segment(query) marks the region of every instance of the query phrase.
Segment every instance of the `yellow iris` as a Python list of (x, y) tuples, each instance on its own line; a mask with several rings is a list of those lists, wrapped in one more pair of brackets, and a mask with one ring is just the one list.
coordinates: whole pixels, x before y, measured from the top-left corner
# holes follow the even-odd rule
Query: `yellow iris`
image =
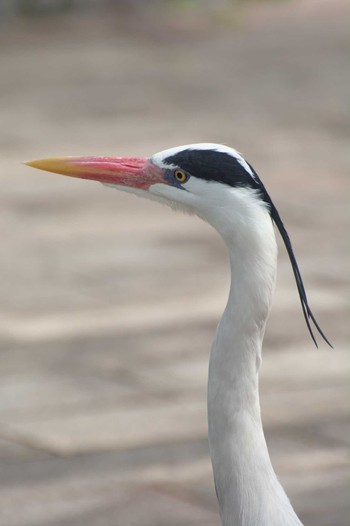
[(182, 183), (186, 182), (188, 178), (186, 173), (184, 171), (180, 170), (175, 170), (174, 175), (174, 176), (178, 182)]

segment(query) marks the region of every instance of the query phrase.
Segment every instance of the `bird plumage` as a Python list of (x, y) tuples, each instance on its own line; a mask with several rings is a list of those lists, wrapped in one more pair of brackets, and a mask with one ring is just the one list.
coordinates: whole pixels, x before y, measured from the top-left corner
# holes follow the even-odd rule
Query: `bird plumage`
[(137, 194), (189, 213), (196, 214), (216, 229), (226, 243), (230, 258), (231, 272), (231, 285), (226, 307), (216, 332), (210, 358), (208, 388), (208, 434), (215, 484), (223, 526), (302, 526), (274, 472), (267, 449), (261, 420), (258, 383), (263, 338), (274, 292), (277, 264), (277, 247), (273, 222), (280, 231), (291, 262), (305, 319), (312, 338), (316, 342), (311, 326), (310, 319), (324, 340), (329, 343), (316, 321), (309, 306), (300, 272), (287, 231), (271, 198), (259, 177), (250, 164), (235, 150), (226, 146), (207, 143), (202, 143), (173, 148), (155, 154), (148, 159), (120, 158), (72, 158), (35, 161), (28, 163), (35, 167), (76, 177), (97, 180), (112, 187)]
[(181, 167), (188, 171), (192, 176), (209, 181), (215, 181), (236, 188), (240, 187), (258, 190), (260, 196), (268, 205), (271, 217), (280, 232), (288, 253), (291, 263), (297, 286), (304, 317), (311, 336), (317, 347), (317, 342), (310, 323), (311, 319), (322, 338), (331, 346), (328, 340), (319, 326), (309, 306), (300, 271), (294, 253), (290, 239), (276, 207), (260, 178), (253, 168), (235, 149), (210, 143), (197, 144), (170, 149), (155, 155), (153, 158), (155, 162), (161, 162), (162, 166)]

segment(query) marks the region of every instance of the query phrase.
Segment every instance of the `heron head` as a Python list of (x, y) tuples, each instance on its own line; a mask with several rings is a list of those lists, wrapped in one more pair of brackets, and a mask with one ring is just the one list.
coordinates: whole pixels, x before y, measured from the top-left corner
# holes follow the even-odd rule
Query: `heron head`
[(129, 192), (154, 200), (185, 212), (196, 214), (212, 223), (214, 214), (219, 215), (226, 205), (232, 213), (243, 214), (246, 218), (252, 203), (264, 202), (261, 182), (251, 167), (236, 150), (219, 144), (201, 143), (171, 148), (155, 154), (148, 158), (122, 157), (73, 157), (41, 159), (27, 162), (29, 166), (68, 176), (98, 181), (113, 188)]
[(316, 346), (317, 344), (310, 323), (311, 319), (324, 340), (331, 345), (316, 322), (309, 306), (300, 272), (288, 234), (276, 208), (259, 177), (253, 169), (236, 150), (219, 144), (201, 143), (177, 147), (162, 151), (147, 158), (123, 157), (72, 157), (43, 159), (27, 162), (28, 166), (73, 177), (98, 181), (111, 187), (143, 196), (189, 213), (194, 213), (214, 226), (221, 234), (228, 244), (239, 239), (240, 250), (250, 244), (254, 248), (254, 242), (274, 237), (271, 227), (271, 220), (275, 223), (281, 234), (291, 262), (306, 323)]

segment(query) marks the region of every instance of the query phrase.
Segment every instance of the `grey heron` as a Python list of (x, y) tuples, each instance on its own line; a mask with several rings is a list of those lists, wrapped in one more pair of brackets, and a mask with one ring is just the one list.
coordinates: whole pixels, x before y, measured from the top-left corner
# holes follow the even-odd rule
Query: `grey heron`
[(252, 167), (235, 149), (218, 144), (200, 143), (171, 148), (155, 154), (148, 158), (114, 157), (75, 157), (43, 159), (27, 162), (29, 166), (69, 176), (98, 181), (110, 187), (136, 194), (170, 206), (174, 209), (197, 215), (216, 229), (225, 242), (229, 253), (231, 268), (231, 284), (227, 304), (216, 331), (210, 358), (208, 388), (208, 436), (216, 491), (223, 526), (296, 526), (301, 524), (273, 469), (263, 431), (260, 408), (258, 383), (264, 333), (271, 306), (276, 277), (277, 261), (277, 248), (274, 223), (283, 239), (290, 259), (306, 324), (316, 346), (312, 323), (326, 343), (330, 344), (311, 312), (300, 272), (287, 231), (275, 206), (263, 183)]

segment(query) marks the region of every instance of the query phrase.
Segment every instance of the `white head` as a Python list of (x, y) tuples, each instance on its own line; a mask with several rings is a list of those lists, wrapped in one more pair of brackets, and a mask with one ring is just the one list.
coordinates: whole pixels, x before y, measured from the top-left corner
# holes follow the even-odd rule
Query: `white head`
[(155, 154), (148, 158), (112, 157), (73, 157), (44, 159), (27, 163), (31, 166), (45, 170), (73, 177), (96, 180), (109, 186), (155, 200), (190, 213), (203, 213), (205, 206), (218, 208), (224, 196), (234, 189), (259, 189), (260, 182), (250, 166), (236, 150), (223, 145), (207, 143), (200, 143), (171, 148)]
[(260, 179), (254, 170), (235, 149), (223, 145), (208, 143), (199, 143), (172, 148), (155, 154), (148, 158), (112, 157), (74, 157), (45, 159), (28, 162), (29, 166), (69, 176), (98, 181), (106, 185), (151, 199), (191, 214), (196, 214), (216, 228), (228, 244), (238, 245), (239, 250), (263, 240), (265, 235), (271, 237), (271, 225), (273, 220), (280, 231), (290, 257), (306, 322), (313, 338), (309, 318), (313, 320), (321, 335), (325, 338), (318, 326), (309, 308), (299, 269), (286, 231), (275, 206)]

